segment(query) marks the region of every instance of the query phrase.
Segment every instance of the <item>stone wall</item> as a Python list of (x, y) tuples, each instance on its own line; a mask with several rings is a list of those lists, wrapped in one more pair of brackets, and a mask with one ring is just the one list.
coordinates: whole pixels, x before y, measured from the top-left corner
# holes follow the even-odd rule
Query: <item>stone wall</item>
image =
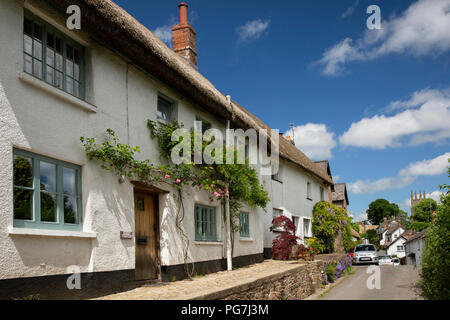
[[(277, 274), (235, 287), (207, 295), (201, 298), (209, 300), (219, 299), (224, 300), (293, 300), (304, 299), (314, 293), (320, 287), (324, 274), (330, 261), (334, 260), (338, 260), (346, 256), (344, 254), (330, 254), (326, 255), (320, 255), (316, 257), (315, 261), (299, 261), (297, 268), (290, 270), (286, 272)], [(291, 263), (298, 263), (294, 261)]]

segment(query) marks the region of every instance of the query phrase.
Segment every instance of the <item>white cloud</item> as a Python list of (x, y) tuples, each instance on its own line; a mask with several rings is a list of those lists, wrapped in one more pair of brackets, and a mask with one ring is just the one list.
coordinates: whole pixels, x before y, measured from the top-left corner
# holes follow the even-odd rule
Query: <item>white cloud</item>
[(156, 28), (153, 32), (157, 37), (167, 45), (170, 47), (172, 46), (172, 32), (171, 25), (164, 25), (166, 26), (161, 26)]
[(367, 210), (361, 210), (357, 216), (353, 216), (353, 222), (358, 222), (363, 221), (368, 219), (368, 217), (366, 211)]
[(364, 118), (359, 121), (352, 124), (349, 129), (339, 137), (339, 141), (342, 145), (346, 146), (367, 147), (377, 149), (400, 146), (405, 143), (409, 145), (418, 145), (430, 142), (443, 142), (450, 137), (450, 90), (446, 89), (441, 91), (437, 90), (426, 89), (414, 93), (410, 99), (406, 101), (394, 101), (386, 108), (390, 110), (397, 110), (398, 112), (393, 115), (376, 115), (370, 118)]
[(420, 0), (414, 3), (399, 16), (395, 16), (388, 20), (382, 20), (381, 26), (381, 30), (366, 30), (363, 36), (354, 42), (349, 38), (344, 39), (332, 48), (325, 51), (322, 58), (317, 63), (324, 65), (323, 74), (328, 75), (339, 75), (343, 70), (346, 63), (351, 61), (376, 59), (384, 55), (396, 53), (397, 54), (407, 53), (413, 55), (420, 56), (429, 55), (436, 56), (450, 49), (450, 38), (448, 32), (450, 29), (450, 0)]
[(410, 164), (405, 168), (399, 171), (396, 177), (386, 177), (374, 181), (366, 180), (359, 180), (355, 182), (347, 184), (349, 191), (355, 194), (376, 193), (374, 192), (390, 189), (396, 189), (404, 187), (410, 184), (416, 180), (418, 176), (428, 175), (429, 176), (434, 176), (442, 174), (446, 172), (448, 164), (448, 158), (450, 158), (450, 151), (433, 159), (428, 159)]
[(268, 29), (270, 22), (270, 20), (262, 21), (264, 20), (259, 19), (258, 20), (250, 21), (243, 25), (237, 28), (236, 31), (238, 34), (240, 42), (244, 42), (252, 40), (257, 39)]
[[(322, 160), (331, 158), (332, 150), (336, 145), (336, 142), (334, 138), (334, 133), (328, 131), (325, 124), (318, 124), (308, 123), (304, 125), (294, 127), (294, 139), (295, 145), (310, 158), (316, 160)], [(290, 129), (285, 135), (289, 135), (292, 139), (292, 132)]]
[(345, 12), (342, 13), (341, 18), (346, 18), (348, 16), (352, 15), (357, 7), (358, 7), (359, 3), (359, 0), (355, 0), (353, 4), (348, 8), (347, 8)]

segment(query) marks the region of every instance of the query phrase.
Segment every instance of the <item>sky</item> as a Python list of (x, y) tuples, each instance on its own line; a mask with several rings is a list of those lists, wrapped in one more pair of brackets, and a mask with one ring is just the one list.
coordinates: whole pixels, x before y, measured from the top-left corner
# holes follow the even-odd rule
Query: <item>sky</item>
[[(410, 212), (409, 203), (411, 191), (425, 191), (429, 197), (439, 198), (439, 184), (450, 183), (446, 170), (450, 156), (450, 0), (426, 0), (408, 1), (400, 0), (278, 1), (248, 0), (244, 1), (188, 0), (188, 20), (196, 30), (199, 71), (214, 84), (217, 89), (239, 103), (271, 127), (294, 137), (297, 146), (313, 160), (329, 159), (334, 182), (346, 182), (349, 194), (349, 210), (356, 220), (366, 219), (365, 211), (373, 200), (383, 198), (396, 203), (405, 211)], [(178, 1), (166, 0), (162, 1), (116, 0), (116, 2), (171, 47), (171, 26), (179, 22)], [(373, 28), (376, 11), (368, 10), (371, 5), (379, 6), (380, 29)], [(289, 127), (294, 123), (294, 133)]]

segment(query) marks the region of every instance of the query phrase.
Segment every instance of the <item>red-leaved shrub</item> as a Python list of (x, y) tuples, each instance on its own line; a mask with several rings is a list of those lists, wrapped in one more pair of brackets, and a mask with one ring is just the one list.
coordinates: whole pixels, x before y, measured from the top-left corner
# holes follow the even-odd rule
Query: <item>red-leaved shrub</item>
[(272, 231), (282, 229), (281, 233), (273, 240), (272, 249), (272, 259), (284, 260), (288, 260), (291, 252), (291, 247), (297, 244), (297, 240), (301, 238), (295, 236), (295, 226), (292, 221), (288, 217), (284, 216), (276, 217), (272, 222), (272, 227), (269, 229)]

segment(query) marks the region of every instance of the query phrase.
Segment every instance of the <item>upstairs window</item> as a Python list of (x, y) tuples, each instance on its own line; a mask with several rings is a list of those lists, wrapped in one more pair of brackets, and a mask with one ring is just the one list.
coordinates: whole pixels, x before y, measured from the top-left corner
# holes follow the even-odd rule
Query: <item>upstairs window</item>
[(324, 188), (322, 187), (320, 187), (320, 201), (324, 201), (325, 199), (324, 192)]
[(307, 182), (307, 199), (312, 200), (311, 189), (311, 183), (309, 182)]
[(27, 11), (24, 18), (24, 72), (42, 80), (78, 98), (84, 99), (84, 48), (65, 36), (50, 25)]
[(160, 96), (158, 97), (157, 112), (157, 119), (162, 121), (168, 123), (172, 120), (173, 114), (173, 110), (174, 106), (173, 102), (170, 101)]
[(13, 168), (14, 208), (14, 227), (38, 228), (43, 229), (60, 229), (79, 230), (81, 227), (81, 169), (79, 166), (16, 149), (14, 152)]
[(196, 117), (195, 124), (195, 130), (200, 131), (203, 133), (201, 134), (205, 134), (206, 131), (212, 128), (212, 126), (209, 122), (202, 119), (198, 117)]

